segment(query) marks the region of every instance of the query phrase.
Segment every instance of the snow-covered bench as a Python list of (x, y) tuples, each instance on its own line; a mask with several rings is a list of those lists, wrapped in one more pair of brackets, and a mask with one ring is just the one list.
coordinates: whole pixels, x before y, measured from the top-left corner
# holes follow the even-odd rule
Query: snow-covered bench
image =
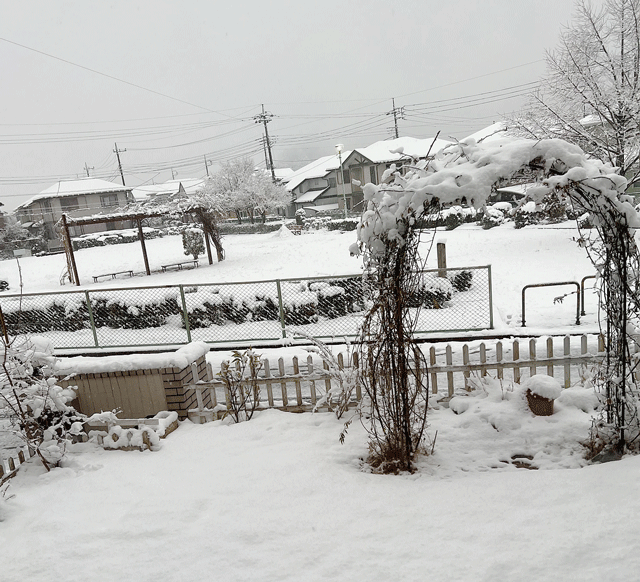
[(125, 270), (121, 271), (116, 272), (97, 275), (94, 275), (93, 278), (94, 282), (98, 282), (98, 278), (99, 279), (103, 277), (111, 277), (112, 279), (116, 279), (118, 274), (119, 275), (123, 274), (127, 274), (131, 277), (133, 277), (133, 270)]
[(175, 268), (178, 270), (182, 270), (185, 265), (193, 265), (193, 269), (194, 268), (198, 267), (200, 261), (196, 260), (188, 260), (190, 261), (185, 261), (161, 266), (162, 272), (166, 272), (170, 268)]

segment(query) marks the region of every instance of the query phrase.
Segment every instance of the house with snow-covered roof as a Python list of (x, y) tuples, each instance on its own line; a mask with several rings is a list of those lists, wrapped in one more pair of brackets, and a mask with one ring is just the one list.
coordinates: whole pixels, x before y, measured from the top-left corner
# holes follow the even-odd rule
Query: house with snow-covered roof
[(342, 152), (341, 158), (336, 154), (321, 158), (296, 171), (285, 185), (292, 194), (294, 210), (324, 211), (343, 210), (345, 203), (348, 211), (361, 212), (363, 199), (362, 186), (367, 183), (379, 184), (383, 174), (393, 164), (400, 165), (411, 158), (422, 159), (434, 154), (451, 142), (434, 138), (422, 139), (407, 137), (381, 141), (366, 147)]
[[(133, 201), (132, 188), (97, 178), (85, 178), (81, 179), (60, 181), (34, 196), (16, 208), (15, 213), (17, 220), (26, 228), (35, 224), (42, 225), (49, 249), (54, 250), (62, 247), (55, 230), (55, 225), (63, 214), (74, 218), (111, 213)], [(117, 229), (131, 228), (130, 220), (105, 224), (88, 225), (72, 229), (72, 236)]]
[(132, 190), (132, 194), (136, 202), (159, 204), (165, 203), (177, 198), (194, 194), (203, 187), (205, 180), (201, 178), (174, 180), (170, 180), (160, 184), (147, 184), (136, 187)]
[[(285, 187), (292, 195), (292, 206), (289, 210), (289, 215), (293, 215), (298, 209), (313, 209), (317, 211), (338, 209), (337, 195), (335, 191), (335, 178), (331, 182), (328, 178), (329, 174), (340, 166), (337, 154), (320, 158), (293, 172), (286, 180)], [(333, 188), (334, 192), (328, 195), (330, 188)]]

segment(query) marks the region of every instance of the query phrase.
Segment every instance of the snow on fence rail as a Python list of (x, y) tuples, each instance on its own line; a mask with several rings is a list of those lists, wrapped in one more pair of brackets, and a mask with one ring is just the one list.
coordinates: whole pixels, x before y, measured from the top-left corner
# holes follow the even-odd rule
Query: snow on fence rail
[(11, 455), (6, 458), (0, 457), (0, 486), (8, 480), (12, 478), (16, 473), (20, 465), (33, 456), (34, 453), (27, 447), (18, 451), (16, 457)]
[[(135, 287), (56, 292), (40, 294), (0, 295), (0, 319), (9, 335), (36, 334), (48, 337), (56, 349), (79, 351), (84, 349), (179, 345), (195, 341), (240, 346), (280, 340), (288, 337), (288, 328), (294, 326), (306, 334), (320, 339), (356, 336), (374, 290), (361, 275), (351, 275), (249, 282)], [(426, 270), (423, 285), (414, 298), (416, 307), (421, 307), (417, 333), (492, 329), (491, 268), (485, 266)]]
[[(429, 363), (427, 370), (432, 394), (440, 394), (451, 397), (457, 388), (468, 390), (472, 373), (484, 377), (493, 372), (498, 380), (505, 380), (505, 370), (510, 370), (514, 382), (519, 383), (527, 376), (535, 375), (540, 370), (553, 377), (557, 369), (562, 376), (561, 384), (566, 388), (581, 377), (583, 367), (593, 363), (602, 357), (604, 349), (602, 336), (581, 336), (550, 337), (543, 341), (535, 338), (523, 342), (517, 339), (508, 342), (498, 341), (488, 345), (484, 342), (473, 344), (466, 343), (452, 347), (450, 343), (444, 347), (428, 346), (424, 349)], [(290, 364), (286, 364), (284, 358), (279, 358), (276, 363), (265, 358), (256, 382), (260, 389), (260, 408), (275, 408), (287, 411), (302, 412), (313, 410), (320, 397), (331, 388), (331, 378), (327, 363), (317, 364), (310, 354), (303, 363), (294, 355)], [(199, 408), (202, 412), (202, 390), (210, 390), (213, 409), (223, 411), (228, 407), (229, 395), (224, 384), (218, 380), (209, 363), (208, 368), (209, 381), (190, 386), (199, 393)], [(344, 369), (347, 355), (341, 352), (337, 355), (338, 365)], [(358, 386), (353, 396), (354, 403), (362, 398), (361, 390)], [(353, 353), (353, 365), (359, 366), (358, 352)], [(521, 355), (521, 351), (528, 351), (527, 355)]]

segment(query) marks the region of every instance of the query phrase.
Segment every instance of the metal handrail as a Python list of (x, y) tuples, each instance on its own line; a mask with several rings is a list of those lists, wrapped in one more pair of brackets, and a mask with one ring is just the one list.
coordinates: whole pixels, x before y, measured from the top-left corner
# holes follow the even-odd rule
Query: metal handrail
[(535, 284), (525, 285), (522, 290), (522, 327), (525, 327), (525, 291), (529, 288), (547, 287), (554, 286), (575, 285), (577, 294), (576, 321), (576, 325), (580, 325), (581, 289), (580, 284), (575, 281), (566, 281), (562, 282), (543, 283)]
[(582, 278), (580, 288), (581, 286), (581, 310), (580, 314), (581, 316), (585, 316), (586, 315), (584, 303), (584, 298), (585, 292), (584, 294), (585, 289), (584, 284), (587, 279), (596, 279), (596, 275), (589, 275)]

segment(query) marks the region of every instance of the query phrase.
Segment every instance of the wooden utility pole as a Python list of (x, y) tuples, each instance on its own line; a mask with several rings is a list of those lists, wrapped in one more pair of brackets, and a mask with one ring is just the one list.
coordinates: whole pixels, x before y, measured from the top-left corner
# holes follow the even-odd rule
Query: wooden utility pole
[(262, 113), (254, 117), (255, 123), (261, 123), (264, 125), (265, 141), (266, 146), (268, 153), (269, 161), (267, 165), (271, 172), (273, 181), (276, 182), (275, 171), (273, 161), (270, 141), (267, 127), (267, 123), (270, 122), (273, 117), (273, 114), (264, 111), (264, 104), (262, 104)]
[(114, 153), (116, 153), (118, 164), (123, 186), (126, 185), (124, 177), (120, 158), (119, 153), (124, 152), (126, 152), (126, 148), (121, 150), (118, 149), (117, 144), (118, 143), (114, 143), (115, 146)]
[(96, 168), (94, 167), (88, 167), (87, 163), (85, 161), (84, 167), (87, 177), (91, 177), (90, 176), (89, 170), (93, 170)]
[(399, 137), (398, 121), (398, 117), (404, 119), (404, 108), (396, 108), (395, 104), (395, 100), (396, 99), (392, 98), (392, 104), (393, 106), (392, 111), (387, 113), (387, 115), (393, 115), (394, 123), (394, 131), (395, 139)]

